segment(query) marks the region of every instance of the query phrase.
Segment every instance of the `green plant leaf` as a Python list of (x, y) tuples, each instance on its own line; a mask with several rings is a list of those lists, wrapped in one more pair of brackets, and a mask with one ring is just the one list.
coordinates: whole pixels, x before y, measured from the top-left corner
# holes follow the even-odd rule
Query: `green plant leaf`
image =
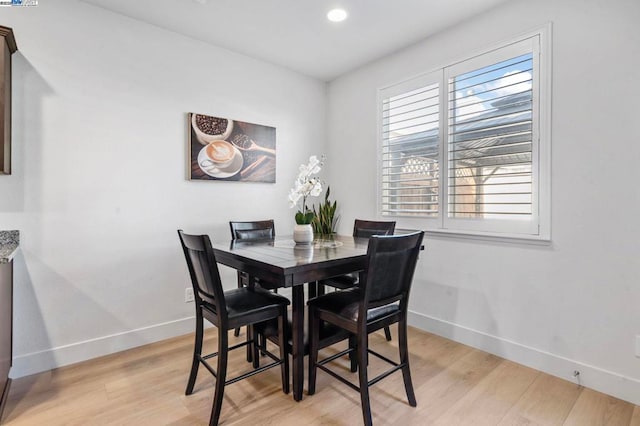
[(310, 211), (308, 211), (304, 216), (305, 224), (311, 224), (315, 216), (316, 216), (314, 212)]
[(311, 223), (316, 234), (327, 235), (335, 234), (338, 218), (336, 215), (337, 207), (337, 201), (329, 201), (330, 189), (329, 185), (325, 193), (324, 201), (318, 204), (317, 208), (313, 204), (312, 208), (314, 215), (315, 215)]
[(297, 224), (312, 224), (313, 220), (316, 216), (316, 212), (315, 214), (314, 211), (307, 210), (307, 212), (305, 213), (298, 211), (295, 216), (295, 220)]

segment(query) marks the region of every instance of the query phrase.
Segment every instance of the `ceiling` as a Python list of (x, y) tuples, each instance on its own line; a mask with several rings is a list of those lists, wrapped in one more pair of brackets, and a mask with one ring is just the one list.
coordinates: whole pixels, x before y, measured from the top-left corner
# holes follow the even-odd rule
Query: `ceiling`
[[(346, 72), (419, 41), (508, 0), (134, 0), (81, 0), (87, 3), (233, 51), (291, 69), (302, 74), (328, 81)], [(327, 11), (335, 7), (342, 7), (349, 13), (348, 19), (340, 23), (329, 22), (326, 18)]]

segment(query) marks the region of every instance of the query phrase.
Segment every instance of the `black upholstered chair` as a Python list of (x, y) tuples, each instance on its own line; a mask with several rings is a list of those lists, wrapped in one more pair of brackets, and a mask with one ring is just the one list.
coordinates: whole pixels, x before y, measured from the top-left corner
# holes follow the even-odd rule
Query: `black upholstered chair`
[(386, 235), (393, 235), (395, 229), (396, 221), (372, 221), (356, 219), (354, 223), (353, 237), (370, 238), (371, 236)]
[[(229, 221), (232, 240), (247, 240), (270, 239), (275, 237), (275, 228), (273, 220), (264, 220), (260, 221)], [(256, 282), (249, 283), (249, 276), (246, 272), (237, 271), (238, 283), (238, 288), (255, 286)], [(234, 332), (234, 336), (239, 336), (240, 329), (236, 328)]]
[[(396, 221), (372, 221), (356, 219), (354, 222), (353, 237), (368, 238), (375, 235), (394, 235)], [(318, 293), (324, 293), (324, 287), (327, 286), (342, 290), (354, 287), (358, 284), (358, 274), (346, 274), (319, 281), (318, 284)], [(387, 341), (391, 341), (391, 333), (389, 327), (385, 327), (384, 330)]]
[(275, 229), (273, 220), (265, 220), (261, 221), (231, 221), (229, 222), (232, 239), (236, 240), (259, 239), (269, 239), (275, 237)]
[[(322, 369), (354, 389), (360, 392), (363, 415), (365, 425), (372, 425), (372, 419), (368, 387), (385, 378), (397, 370), (402, 370), (406, 394), (410, 405), (416, 407), (416, 401), (410, 374), (407, 341), (407, 320), (408, 302), (411, 285), (424, 232), (394, 236), (372, 236), (369, 241), (366, 268), (362, 276), (364, 281), (358, 286), (342, 291), (332, 292), (308, 301), (310, 338), (309, 379), (308, 395), (315, 394), (317, 368)], [(326, 325), (322, 323), (328, 323), (341, 328), (355, 336), (356, 348), (350, 348), (318, 362), (319, 340), (319, 330)], [(395, 362), (373, 351), (368, 348), (368, 334), (395, 323), (398, 324), (399, 362)], [(351, 354), (357, 352), (357, 364), (359, 376), (359, 387), (353, 384), (325, 366), (329, 362), (346, 354)], [(370, 380), (367, 373), (368, 354), (372, 354), (392, 365), (391, 369)]]
[[(273, 220), (264, 220), (260, 221), (229, 221), (232, 240), (250, 240), (271, 239), (275, 237), (275, 228)], [(256, 283), (248, 283), (249, 276), (245, 273), (238, 270), (238, 287), (250, 286)]]
[[(215, 256), (208, 235), (189, 235), (178, 229), (179, 235), (190, 275), (194, 292), (196, 313), (196, 328), (194, 350), (191, 370), (185, 394), (190, 395), (193, 391), (200, 363), (216, 377), (215, 391), (210, 421), (210, 425), (217, 425), (221, 410), (225, 386), (273, 367), (280, 366), (283, 392), (289, 393), (289, 367), (284, 334), (287, 318), (288, 299), (258, 287), (246, 287), (223, 291)], [(254, 359), (258, 358), (257, 332), (254, 331), (254, 325), (275, 319), (277, 326), (277, 333), (280, 350), (279, 357), (265, 350), (264, 353), (274, 361), (269, 364), (249, 371), (227, 381), (227, 363), (229, 351), (249, 344), (254, 352)], [(216, 327), (218, 332), (218, 351), (212, 354), (202, 355), (204, 318)], [(253, 338), (229, 348), (228, 331), (241, 326), (248, 326), (249, 334)], [(217, 369), (213, 368), (207, 360), (217, 356)]]

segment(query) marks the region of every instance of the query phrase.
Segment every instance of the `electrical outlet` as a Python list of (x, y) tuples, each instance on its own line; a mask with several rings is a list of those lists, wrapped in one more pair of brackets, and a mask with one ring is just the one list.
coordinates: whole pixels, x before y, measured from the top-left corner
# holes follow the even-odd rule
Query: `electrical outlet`
[(194, 297), (193, 288), (185, 288), (185, 303), (193, 302), (194, 301)]
[(640, 335), (636, 335), (635, 344), (635, 356), (639, 358), (640, 358)]

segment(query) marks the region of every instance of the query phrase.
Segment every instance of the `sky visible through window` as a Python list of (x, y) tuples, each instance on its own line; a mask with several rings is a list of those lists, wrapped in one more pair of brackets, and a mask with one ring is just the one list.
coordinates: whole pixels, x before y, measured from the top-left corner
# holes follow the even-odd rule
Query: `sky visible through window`
[(452, 81), (455, 104), (455, 109), (451, 114), (459, 121), (467, 120), (484, 112), (491, 111), (497, 109), (492, 103), (513, 95), (531, 90), (533, 57), (530, 53), (457, 76)]
[(450, 80), (449, 127), (449, 217), (508, 217), (524, 219), (532, 214), (532, 177), (531, 172), (532, 150), (532, 83), (533, 57), (530, 53), (456, 76)]

